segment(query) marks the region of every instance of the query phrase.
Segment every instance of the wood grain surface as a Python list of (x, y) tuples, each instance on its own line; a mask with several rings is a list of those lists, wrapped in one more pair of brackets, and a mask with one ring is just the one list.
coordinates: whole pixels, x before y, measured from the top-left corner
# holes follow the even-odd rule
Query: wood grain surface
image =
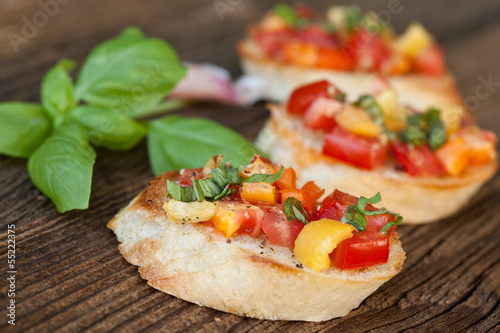
[[(0, 156), (0, 331), (52, 332), (161, 331), (176, 332), (193, 331), (346, 332), (477, 332), (500, 331), (500, 175), (494, 178), (456, 215), (443, 221), (423, 226), (402, 226), (400, 230), (407, 258), (402, 272), (383, 286), (346, 317), (321, 323), (264, 321), (241, 317), (194, 305), (154, 290), (141, 279), (135, 266), (129, 264), (119, 255), (115, 235), (105, 227), (106, 222), (144, 187), (153, 176), (147, 162), (146, 146), (144, 142), (128, 152), (111, 152), (99, 149), (94, 172), (91, 201), (89, 210), (59, 214), (48, 198), (42, 195), (30, 182), (24, 160)], [(275, 1), (220, 0), (232, 6), (220, 19), (211, 0), (85, 0), (59, 0), (57, 11), (16, 53), (9, 40), (9, 32), (20, 34), (25, 20), (31, 20), (42, 8), (38, 1), (18, 0), (0, 0), (0, 101), (21, 100), (35, 102), (39, 100), (39, 86), (44, 73), (62, 57), (73, 58), (81, 62), (93, 46), (119, 33), (125, 26), (136, 25), (150, 35), (166, 39), (175, 47), (183, 60), (213, 63), (228, 68), (234, 76), (241, 74), (233, 45), (243, 36), (247, 24), (258, 19)], [(475, 1), (422, 1), (400, 0), (401, 12), (389, 18), (399, 32), (413, 19), (422, 21), (444, 45), (449, 66), (456, 75), (462, 93), (474, 101), (482, 79), (500, 82), (500, 2), (495, 0)], [(250, 139), (255, 137), (268, 115), (262, 104), (246, 109), (207, 104), (189, 108), (184, 114), (210, 117), (241, 132)], [(15, 224), (17, 237), (16, 326), (7, 325), (7, 224)], [(476, 116), (480, 126), (500, 133), (500, 88), (498, 83), (488, 89), (489, 97), (478, 100)], [(358, 1), (364, 9), (386, 10), (393, 0)], [(322, 11), (332, 1), (309, 1), (312, 6)]]

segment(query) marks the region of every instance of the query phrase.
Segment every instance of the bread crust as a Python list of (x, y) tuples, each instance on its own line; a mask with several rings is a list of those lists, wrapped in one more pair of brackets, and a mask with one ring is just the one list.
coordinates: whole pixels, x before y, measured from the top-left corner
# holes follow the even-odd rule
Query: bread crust
[[(372, 84), (378, 75), (374, 73), (348, 72), (324, 69), (308, 68), (287, 64), (280, 63), (266, 56), (257, 44), (251, 38), (240, 42), (237, 47), (243, 72), (248, 75), (260, 78), (267, 84), (264, 93), (266, 99), (281, 102), (285, 102), (293, 91), (298, 86), (321, 80), (328, 80), (340, 88), (347, 96), (350, 101), (355, 101), (363, 94), (370, 93)], [(449, 72), (440, 77), (434, 77), (412, 74), (393, 76), (388, 77), (389, 84), (396, 92), (401, 103), (419, 110), (424, 110), (431, 106), (446, 105), (462, 105), (462, 98), (457, 88), (453, 75)]]
[(395, 161), (390, 161), (383, 167), (376, 170), (367, 170), (359, 168), (327, 156), (321, 153), (324, 134), (319, 131), (314, 131), (304, 128), (300, 119), (296, 117), (288, 115), (280, 105), (268, 104), (272, 114), (257, 138), (256, 144), (259, 148), (270, 155), (271, 159), (275, 162), (293, 167), (297, 173), (298, 183), (301, 184), (307, 180), (313, 180), (329, 193), (336, 188), (354, 195), (369, 197), (380, 191), (382, 198), (380, 205), (399, 213), (404, 217), (404, 223), (411, 224), (427, 223), (448, 217), (466, 205), (470, 199), (486, 181), (493, 177), (498, 167), (497, 161), (493, 161), (485, 166), (475, 167), (469, 167), (463, 175), (456, 177), (451, 176), (422, 178), (411, 177), (404, 172), (395, 170)]
[(119, 249), (127, 261), (139, 267), (140, 274), (152, 287), (193, 303), (240, 315), (262, 319), (320, 321), (346, 315), (379, 287), (401, 270), (405, 255), (398, 236), (392, 241), (389, 262), (383, 265), (354, 271), (342, 271), (333, 267), (318, 273), (302, 266), (293, 256), (291, 251), (287, 248), (270, 245), (264, 235), (254, 238), (247, 235), (234, 236), (227, 240), (210, 227), (200, 224), (181, 224), (168, 221), (162, 207), (166, 197), (166, 179), (178, 180), (179, 172), (167, 172), (156, 178), (127, 206), (119, 211), (107, 226), (115, 232), (120, 243)]

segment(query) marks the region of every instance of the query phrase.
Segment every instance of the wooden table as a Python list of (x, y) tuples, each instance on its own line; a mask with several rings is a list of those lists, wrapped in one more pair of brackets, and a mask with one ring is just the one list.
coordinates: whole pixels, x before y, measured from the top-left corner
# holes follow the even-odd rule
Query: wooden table
[[(404, 226), (400, 228), (407, 258), (403, 271), (345, 317), (321, 323), (261, 321), (224, 313), (185, 302), (152, 289), (140, 277), (135, 267), (127, 263), (119, 253), (113, 233), (105, 227), (107, 221), (149, 182), (152, 176), (148, 163), (145, 142), (128, 152), (110, 152), (100, 149), (95, 167), (91, 201), (89, 210), (59, 214), (50, 201), (30, 183), (24, 160), (0, 156), (0, 230), (1, 304), (0, 330), (38, 332), (115, 331), (270, 331), (293, 332), (332, 331), (344, 332), (433, 331), (454, 332), (463, 330), (473, 332), (500, 331), (500, 176), (496, 175), (461, 212), (443, 221), (423, 226)], [(0, 101), (23, 100), (34, 102), (39, 101), (39, 86), (44, 73), (62, 57), (73, 58), (81, 63), (90, 49), (98, 43), (116, 35), (127, 25), (138, 25), (149, 35), (165, 38), (175, 47), (183, 60), (213, 63), (228, 68), (236, 77), (240, 72), (234, 46), (243, 35), (247, 24), (257, 19), (271, 6), (270, 2), (219, 0), (234, 5), (220, 19), (211, 1), (153, 0), (61, 0), (54, 15), (15, 53), (8, 40), (9, 32), (20, 33), (25, 19), (31, 20), (42, 8), (37, 2), (25, 0), (0, 0)], [(500, 2), (493, 0), (477, 2), (467, 1), (422, 1), (400, 0), (401, 12), (389, 18), (399, 32), (413, 19), (421, 20), (444, 45), (450, 69), (455, 73), (463, 96), (475, 96), (482, 79), (500, 81)], [(253, 139), (269, 114), (260, 104), (248, 110), (218, 105), (201, 105), (187, 109), (186, 114), (196, 114), (216, 119)], [(17, 239), (16, 326), (7, 325), (6, 311), (8, 286), (6, 282), (7, 260), (7, 227), (15, 223)], [(498, 83), (479, 104), (476, 114), (480, 126), (500, 133), (500, 96)], [(358, 1), (365, 8), (379, 11), (387, 9), (392, 0)], [(325, 0), (311, 5), (323, 10), (330, 2)]]

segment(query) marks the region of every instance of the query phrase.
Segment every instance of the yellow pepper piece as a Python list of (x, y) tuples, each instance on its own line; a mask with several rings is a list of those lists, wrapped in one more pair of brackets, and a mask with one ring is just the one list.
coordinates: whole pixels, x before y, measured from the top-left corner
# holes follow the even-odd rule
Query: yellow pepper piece
[(407, 118), (405, 110), (399, 105), (397, 98), (396, 92), (392, 89), (387, 89), (379, 94), (375, 99), (377, 103), (380, 107), (384, 116), (384, 123), (388, 130), (393, 131), (399, 132), (403, 130), (407, 127)]
[(228, 238), (234, 234), (238, 230), (241, 225), (241, 220), (236, 218), (237, 216), (236, 211), (229, 206), (219, 206), (217, 211), (213, 217), (208, 221), (214, 223), (216, 230), (220, 231), (220, 232), (224, 233), (225, 237)]
[(459, 138), (452, 139), (447, 142), (441, 147), (436, 151), (436, 155), (443, 165), (448, 173), (455, 176), (461, 174), (468, 164), (470, 157), (469, 153), (469, 149), (465, 142), (462, 138), (458, 137)]
[(446, 131), (448, 137), (459, 130), (462, 120), (465, 111), (463, 107), (459, 105), (447, 104), (443, 103), (439, 103), (433, 106), (440, 111), (440, 116)]
[(353, 226), (334, 220), (324, 218), (313, 222), (306, 225), (299, 234), (295, 242), (294, 254), (297, 259), (308, 268), (317, 272), (330, 267), (330, 260), (329, 255), (337, 246), (340, 242), (346, 239), (351, 238), (356, 230)]
[(354, 107), (347, 107), (346, 109), (336, 114), (335, 117), (336, 122), (342, 127), (351, 133), (363, 136), (370, 137), (376, 137), (380, 135), (383, 129), (377, 124), (376, 124), (368, 113), (368, 112), (362, 109)]
[(265, 182), (249, 183), (244, 182), (241, 191), (241, 198), (246, 200), (253, 204), (253, 203), (260, 202), (274, 204), (278, 202), (279, 193), (276, 188), (272, 185)]
[(427, 49), (434, 43), (432, 35), (418, 22), (412, 22), (407, 28), (403, 34), (397, 39), (395, 44), (395, 48), (402, 53), (410, 57), (413, 57), (419, 53)]

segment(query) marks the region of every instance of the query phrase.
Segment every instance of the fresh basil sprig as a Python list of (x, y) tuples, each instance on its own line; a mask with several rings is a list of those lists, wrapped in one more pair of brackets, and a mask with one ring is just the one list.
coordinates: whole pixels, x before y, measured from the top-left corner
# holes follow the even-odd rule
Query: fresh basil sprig
[(283, 204), (283, 210), (286, 216), (289, 221), (297, 220), (305, 224), (309, 223), (310, 216), (309, 215), (302, 205), (301, 201), (300, 201), (294, 197), (288, 197)]
[[(124, 150), (132, 148), (147, 135), (149, 158), (155, 174), (174, 169), (199, 167), (213, 154), (223, 153), (235, 164), (246, 162), (259, 151), (239, 134), (221, 125), (205, 119), (171, 116), (150, 122), (137, 121), (142, 117), (165, 111), (161, 102), (184, 76), (186, 71), (174, 50), (163, 40), (145, 37), (139, 29), (132, 27), (125, 29), (120, 35), (97, 46), (90, 53), (77, 76), (76, 84), (72, 81), (71, 72), (77, 64), (74, 60), (63, 59), (46, 74), (41, 85), (41, 105), (22, 102), (12, 102), (0, 103), (0, 153), (14, 157), (29, 158), (28, 171), (33, 184), (54, 202), (59, 212), (88, 208), (93, 168), (96, 153), (90, 144), (113, 150)], [(201, 198), (210, 184), (200, 183), (204, 187), (193, 194), (186, 190), (178, 195), (186, 198), (196, 196)], [(223, 187), (218, 195), (227, 195), (231, 191)], [(183, 106), (182, 102), (172, 105)]]
[(383, 214), (388, 214), (396, 216), (396, 221), (389, 221), (378, 231), (387, 236), (387, 232), (392, 228), (390, 227), (401, 224), (403, 220), (402, 216), (396, 213), (390, 212), (385, 207), (375, 211), (365, 210), (367, 203), (375, 204), (381, 201), (381, 197), (380, 193), (378, 193), (371, 198), (367, 198), (362, 196), (357, 201), (356, 205), (350, 205), (342, 217), (341, 222), (346, 223), (351, 225), (359, 231), (365, 231), (367, 226), (366, 216), (371, 216)]

